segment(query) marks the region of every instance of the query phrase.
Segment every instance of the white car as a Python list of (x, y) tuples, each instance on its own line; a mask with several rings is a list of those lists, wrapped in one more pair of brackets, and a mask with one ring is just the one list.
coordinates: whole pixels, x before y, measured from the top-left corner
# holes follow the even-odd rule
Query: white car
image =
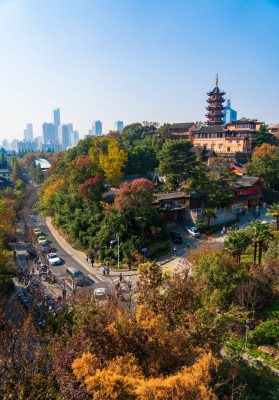
[(194, 227), (185, 227), (185, 229), (188, 233), (194, 237), (200, 237), (201, 235), (199, 231)]
[(49, 253), (47, 256), (48, 260), (51, 265), (57, 265), (61, 263), (61, 261), (59, 257), (54, 253)]
[(95, 300), (98, 304), (99, 306), (103, 307), (108, 306), (109, 302), (108, 301), (108, 296), (107, 292), (105, 288), (98, 288), (94, 290), (94, 296)]

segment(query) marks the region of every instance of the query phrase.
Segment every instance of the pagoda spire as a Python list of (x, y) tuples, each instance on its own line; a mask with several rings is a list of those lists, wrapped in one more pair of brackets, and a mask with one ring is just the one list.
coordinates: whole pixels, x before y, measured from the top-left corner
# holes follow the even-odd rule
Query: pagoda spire
[(217, 73), (216, 75), (215, 88), (211, 91), (207, 93), (208, 97), (207, 102), (209, 103), (207, 108), (206, 108), (208, 112), (206, 115), (207, 119), (207, 124), (210, 125), (222, 125), (223, 123), (223, 113), (224, 109), (223, 105), (224, 101), (225, 101), (223, 97), (225, 94), (225, 92), (221, 91), (218, 86), (218, 82), (219, 78)]

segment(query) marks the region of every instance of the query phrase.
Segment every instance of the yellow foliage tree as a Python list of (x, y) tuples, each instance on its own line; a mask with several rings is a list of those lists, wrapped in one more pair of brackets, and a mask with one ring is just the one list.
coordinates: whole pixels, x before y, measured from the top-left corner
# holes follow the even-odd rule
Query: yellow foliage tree
[(116, 358), (111, 361), (105, 363), (102, 368), (97, 367), (99, 362), (96, 357), (89, 354), (85, 354), (80, 358), (73, 362), (73, 371), (78, 380), (82, 381), (87, 388), (88, 392), (92, 393), (94, 399), (137, 400), (185, 400), (217, 400), (217, 397), (210, 386), (212, 370), (217, 368), (218, 362), (210, 353), (204, 355), (200, 358), (190, 367), (183, 367), (178, 373), (164, 377), (153, 378), (145, 377), (136, 359), (132, 354), (127, 354)]
[(108, 154), (106, 155), (100, 154), (99, 158), (100, 164), (105, 174), (107, 184), (110, 183), (114, 186), (118, 186), (120, 182), (121, 177), (123, 176), (123, 172), (121, 171), (124, 167), (125, 163), (128, 159), (126, 153), (118, 147), (116, 139), (111, 139), (108, 145)]

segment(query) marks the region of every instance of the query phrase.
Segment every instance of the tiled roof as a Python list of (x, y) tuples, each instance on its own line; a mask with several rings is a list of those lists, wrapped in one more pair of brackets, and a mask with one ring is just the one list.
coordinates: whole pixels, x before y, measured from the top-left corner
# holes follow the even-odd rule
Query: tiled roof
[(192, 132), (193, 134), (198, 133), (214, 133), (227, 132), (227, 129), (224, 128), (224, 126), (216, 125), (212, 125), (210, 126), (203, 126), (199, 129), (195, 131)]
[(259, 182), (259, 178), (258, 177), (242, 176), (241, 177), (237, 179), (234, 183), (234, 186), (237, 188), (248, 187), (252, 187)]
[(13, 183), (11, 182), (7, 179), (3, 177), (0, 177), (0, 187), (6, 187), (10, 186), (9, 187), (13, 186)]
[(176, 123), (172, 124), (169, 128), (170, 131), (178, 129), (182, 129), (189, 130), (194, 124), (194, 122), (188, 122), (184, 123)]

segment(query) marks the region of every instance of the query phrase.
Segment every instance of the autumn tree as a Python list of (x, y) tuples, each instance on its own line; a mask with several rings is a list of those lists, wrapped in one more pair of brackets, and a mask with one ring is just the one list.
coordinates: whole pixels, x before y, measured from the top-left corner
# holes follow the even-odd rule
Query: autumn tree
[(107, 183), (111, 183), (114, 186), (118, 186), (123, 175), (122, 170), (127, 160), (127, 157), (124, 151), (119, 148), (115, 139), (111, 139), (108, 145), (108, 154), (106, 155), (100, 154), (99, 158), (101, 166), (104, 172)]
[(100, 202), (102, 198), (102, 194), (104, 190), (104, 185), (103, 187), (102, 181), (99, 175), (97, 175), (93, 178), (91, 178), (85, 181), (80, 187), (79, 191), (79, 195), (84, 198), (86, 202), (93, 202), (99, 205), (99, 201)]
[(279, 192), (279, 148), (274, 145), (263, 143), (260, 147), (256, 147), (252, 155), (252, 159), (250, 163), (246, 167), (247, 172), (250, 176), (254, 176), (259, 177), (266, 188), (272, 189)]
[(156, 309), (158, 306), (158, 299), (160, 296), (160, 292), (164, 281), (162, 271), (157, 263), (153, 262), (154, 263), (148, 263), (140, 264), (138, 271), (137, 281), (138, 299), (139, 304), (148, 304), (151, 309)]

